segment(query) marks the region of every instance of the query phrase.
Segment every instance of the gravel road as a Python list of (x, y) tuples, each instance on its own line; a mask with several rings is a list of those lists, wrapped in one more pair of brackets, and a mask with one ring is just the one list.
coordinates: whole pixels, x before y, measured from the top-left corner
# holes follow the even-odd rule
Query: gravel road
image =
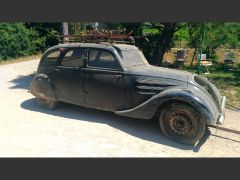
[[(0, 97), (1, 101), (0, 108), (0, 156), (3, 157), (240, 157), (240, 136), (211, 128), (207, 132), (203, 140), (193, 147), (182, 145), (171, 141), (165, 138), (161, 133), (157, 122), (153, 120), (144, 120), (121, 117), (108, 112), (82, 108), (80, 107), (68, 104), (61, 104), (56, 110), (47, 110), (38, 105), (31, 94), (27, 92), (30, 80), (34, 71), (36, 70), (39, 60), (36, 60), (0, 66)], [(240, 130), (240, 112), (227, 109), (224, 127)]]

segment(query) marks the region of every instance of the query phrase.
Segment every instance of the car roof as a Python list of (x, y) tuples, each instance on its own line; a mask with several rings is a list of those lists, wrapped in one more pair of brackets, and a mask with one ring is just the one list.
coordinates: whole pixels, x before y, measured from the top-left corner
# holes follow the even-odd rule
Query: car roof
[(133, 45), (123, 44), (106, 43), (68, 43), (64, 44), (59, 44), (52, 47), (46, 50), (48, 51), (59, 48), (66, 48), (83, 47), (100, 48), (112, 50), (113, 48), (116, 49), (114, 48), (119, 48), (121, 50), (135, 50), (139, 49), (137, 47)]

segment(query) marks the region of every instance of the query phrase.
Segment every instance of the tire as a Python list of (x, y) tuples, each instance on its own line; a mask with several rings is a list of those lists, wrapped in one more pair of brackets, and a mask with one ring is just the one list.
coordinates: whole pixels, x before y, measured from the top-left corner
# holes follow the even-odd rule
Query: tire
[(47, 99), (40, 98), (36, 98), (36, 100), (38, 103), (39, 104), (43, 106), (48, 109), (54, 109), (57, 105), (58, 104), (57, 101), (55, 101)]
[(193, 145), (198, 141), (201, 139), (205, 132), (205, 120), (196, 109), (184, 103), (171, 103), (166, 106), (161, 112), (159, 118), (159, 122), (162, 133), (168, 138), (177, 142), (189, 145)]

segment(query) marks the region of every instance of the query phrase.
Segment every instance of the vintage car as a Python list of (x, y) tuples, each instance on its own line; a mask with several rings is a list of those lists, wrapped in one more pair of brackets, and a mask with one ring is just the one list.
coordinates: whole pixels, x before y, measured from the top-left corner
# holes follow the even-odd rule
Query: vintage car
[(31, 82), (29, 89), (39, 103), (44, 105), (49, 108), (55, 107), (58, 102), (66, 102), (82, 106), (88, 108), (92, 108), (114, 112), (118, 115), (135, 118), (146, 119), (158, 118), (162, 133), (169, 138), (178, 142), (192, 145), (202, 138), (207, 125), (223, 124), (224, 120), (224, 109), (226, 97), (221, 96), (217, 88), (211, 83), (198, 75), (178, 70), (153, 66), (148, 63), (143, 54), (136, 46), (132, 45), (117, 43), (68, 43), (66, 44), (60, 44), (50, 48), (44, 53), (41, 59), (35, 76)]

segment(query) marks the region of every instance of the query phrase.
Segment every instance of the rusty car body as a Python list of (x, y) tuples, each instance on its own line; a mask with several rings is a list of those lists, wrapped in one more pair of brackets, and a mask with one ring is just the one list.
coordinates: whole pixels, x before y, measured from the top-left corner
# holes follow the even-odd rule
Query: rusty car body
[(223, 124), (224, 118), (225, 97), (221, 96), (217, 88), (207, 80), (197, 75), (178, 70), (153, 66), (148, 63), (143, 54), (137, 47), (133, 45), (108, 43), (70, 43), (66, 44), (60, 44), (50, 48), (43, 54), (38, 67), (37, 72), (30, 85), (30, 92), (36, 97), (37, 101), (52, 109), (58, 102), (65, 102), (79, 105), (84, 107), (110, 111), (122, 116), (144, 119), (158, 118), (162, 132), (169, 138), (178, 142), (188, 144), (194, 144), (201, 139), (205, 131), (207, 125)]

